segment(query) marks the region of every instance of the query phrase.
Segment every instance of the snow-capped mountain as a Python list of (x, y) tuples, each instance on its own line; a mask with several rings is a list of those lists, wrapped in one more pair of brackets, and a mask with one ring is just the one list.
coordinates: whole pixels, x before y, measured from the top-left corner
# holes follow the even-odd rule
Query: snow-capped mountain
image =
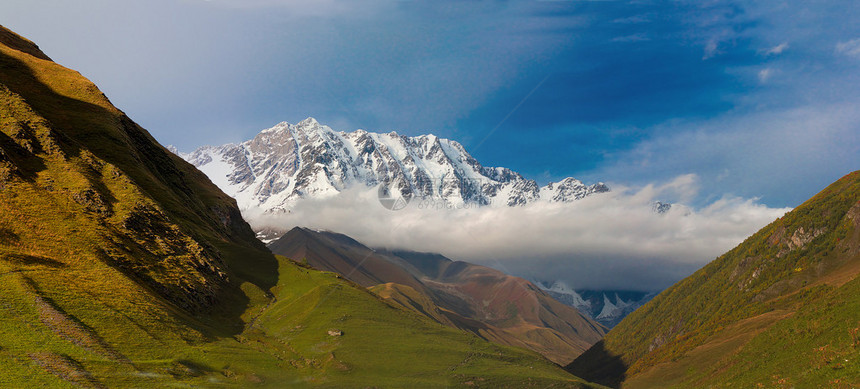
[(392, 132), (383, 134), (358, 130), (351, 132), (335, 131), (310, 117), (294, 125), (284, 122), (261, 132), (252, 139), (242, 143), (202, 147), (188, 154), (179, 154), (206, 174), (217, 186), (235, 198), (243, 211), (254, 209), (271, 213), (288, 211), (292, 205), (304, 198), (325, 198), (354, 187), (374, 188), (382, 183), (406, 197), (442, 200), (453, 205), (469, 204), (503, 206), (518, 206), (538, 201), (571, 202), (595, 193), (608, 192), (609, 188), (602, 183), (587, 185), (571, 177), (542, 187), (508, 168), (483, 167), (458, 142), (429, 135), (409, 137)]
[(669, 203), (665, 203), (660, 201), (657, 201), (653, 203), (652, 207), (652, 211), (658, 214), (662, 215), (668, 213), (671, 209), (673, 204)]
[(547, 292), (557, 300), (567, 305), (572, 306), (593, 318), (592, 312), (593, 308), (591, 302), (584, 299), (573, 289), (567, 286), (564, 282), (560, 281), (553, 282), (549, 285), (540, 281), (533, 281), (534, 284), (543, 290)]
[(629, 314), (643, 305), (656, 295), (656, 293), (648, 292), (601, 290), (584, 290), (576, 291), (561, 281), (549, 282), (533, 281), (534, 284), (548, 293), (555, 299), (565, 304), (570, 305), (609, 328), (613, 327)]

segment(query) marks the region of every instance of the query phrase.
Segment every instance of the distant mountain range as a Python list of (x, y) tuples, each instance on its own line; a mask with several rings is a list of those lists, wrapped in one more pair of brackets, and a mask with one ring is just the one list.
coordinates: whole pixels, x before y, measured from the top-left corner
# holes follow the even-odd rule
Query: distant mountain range
[[(376, 190), (378, 185), (406, 199), (430, 199), (452, 206), (520, 206), (538, 202), (567, 203), (610, 190), (603, 182), (587, 185), (571, 177), (542, 186), (507, 168), (484, 167), (457, 142), (432, 135), (409, 137), (392, 132), (383, 134), (358, 130), (351, 132), (336, 131), (308, 117), (297, 124), (283, 123), (262, 131), (252, 139), (241, 143), (201, 147), (190, 153), (175, 152), (209, 176), (216, 185), (236, 199), (240, 208), (253, 225), (256, 215), (285, 213), (303, 199), (324, 199), (350, 189)], [(654, 295), (643, 292), (605, 291), (606, 297), (599, 291), (584, 291), (587, 295), (584, 305), (579, 303), (581, 296), (567, 295), (562, 283), (546, 285), (537, 282), (548, 293), (610, 328)], [(259, 238), (268, 244), (294, 226), (277, 227), (269, 222), (255, 226)], [(652, 205), (654, 213), (661, 214), (669, 211), (671, 204), (656, 202)]]
[(562, 304), (527, 280), (511, 276), (490, 268), (450, 259), (438, 254), (371, 249), (345, 235), (296, 227), (268, 246), (272, 251), (320, 270), (332, 271), (365, 287), (396, 305), (415, 311), (445, 325), (465, 330), (485, 339), (501, 344), (526, 348), (539, 352), (556, 363), (566, 364), (602, 337), (607, 329), (572, 307)]
[(350, 188), (373, 188), (382, 184), (406, 198), (430, 198), (454, 205), (471, 205), (518, 206), (540, 201), (551, 202), (570, 202), (597, 193), (608, 192), (609, 188), (602, 183), (587, 185), (571, 177), (542, 186), (507, 168), (483, 166), (457, 142), (428, 135), (409, 137), (392, 132), (383, 134), (358, 130), (351, 132), (336, 131), (309, 118), (296, 124), (282, 123), (261, 132), (252, 139), (242, 143), (219, 146), (205, 146), (181, 156), (209, 176), (212, 181), (236, 200), (243, 211), (284, 212), (303, 198), (326, 198)]
[(555, 299), (567, 305), (572, 306), (595, 320), (610, 329), (616, 325), (625, 317), (652, 299), (658, 293), (652, 292), (617, 290), (575, 290), (566, 285), (563, 281), (548, 282), (544, 281), (534, 281), (535, 284)]

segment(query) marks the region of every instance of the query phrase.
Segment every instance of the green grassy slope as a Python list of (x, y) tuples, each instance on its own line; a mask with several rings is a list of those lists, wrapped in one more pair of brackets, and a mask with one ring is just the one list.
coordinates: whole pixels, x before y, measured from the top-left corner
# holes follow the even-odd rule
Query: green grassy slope
[(532, 352), (496, 345), (386, 303), (360, 286), (344, 282), (340, 276), (300, 267), (283, 257), (280, 270), (282, 279), (290, 280), (275, 288), (276, 299), (243, 335), (247, 341), (282, 350), (287, 364), (302, 366), (320, 366), (319, 370), (309, 372), (301, 379), (336, 386), (357, 386), (378, 385), (394, 387), (456, 386), (502, 387), (584, 387), (582, 381), (564, 374), (561, 369)]
[[(70, 387), (74, 384), (86, 387), (257, 387), (311, 386), (336, 387), (473, 387), (590, 387), (534, 353), (498, 346), (381, 302), (376, 296), (331, 274), (303, 268), (283, 258), (278, 271), (281, 282), (273, 290), (274, 298), (265, 306), (246, 312), (247, 327), (235, 337), (217, 337), (211, 331), (195, 329), (193, 317), (153, 300), (148, 293), (120, 274), (103, 274), (111, 269), (77, 269), (60, 276), (44, 268), (13, 269), (4, 263), (0, 270), (0, 292), (4, 297), (0, 312), (0, 382), (5, 387)], [(95, 279), (111, 278), (112, 285), (95, 290)]]
[(395, 283), (385, 283), (368, 288), (371, 292), (385, 300), (392, 305), (398, 306), (404, 309), (415, 311), (430, 318), (439, 323), (452, 327), (457, 327), (457, 324), (449, 317), (457, 314), (443, 310), (438, 306), (426, 295), (408, 286)]
[(485, 339), (502, 345), (520, 347), (537, 352), (554, 362), (564, 366), (601, 338), (605, 332), (605, 328), (573, 308), (560, 303), (526, 280), (508, 275), (494, 269), (459, 261), (454, 261), (437, 254), (399, 252), (402, 256), (383, 250), (373, 250), (344, 235), (331, 232), (322, 232), (296, 227), (268, 245), (274, 253), (294, 259), (317, 269), (335, 272), (350, 280), (379, 293), (394, 304), (420, 313), (438, 322), (473, 333)]
[(860, 171), (847, 175), (792, 211), (761, 230), (699, 271), (668, 289), (624, 320), (600, 342), (568, 367), (573, 372), (612, 386), (624, 381), (624, 387), (706, 387), (712, 385), (755, 387), (759, 384), (779, 387), (860, 386), (860, 345), (855, 338), (860, 322), (858, 284), (857, 275), (860, 271)]
[[(0, 297), (0, 387), (274, 387), (314, 385), (339, 387), (468, 386), (536, 386), (581, 387), (583, 382), (532, 353), (495, 346), (386, 304), (362, 288), (331, 275), (314, 271), (272, 255), (256, 240), (232, 201), (191, 166), (169, 153), (107, 100), (92, 83), (70, 70), (53, 63), (35, 45), (0, 26)], [(338, 337), (327, 334), (333, 328), (343, 332)]]

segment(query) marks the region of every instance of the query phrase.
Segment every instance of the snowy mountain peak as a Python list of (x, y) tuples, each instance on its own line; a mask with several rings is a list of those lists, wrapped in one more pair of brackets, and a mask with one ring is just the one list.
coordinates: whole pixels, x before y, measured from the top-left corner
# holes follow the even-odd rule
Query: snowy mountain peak
[(401, 193), (421, 198), (439, 200), (451, 205), (474, 204), (484, 206), (518, 206), (540, 201), (565, 203), (610, 190), (603, 184), (586, 185), (571, 177), (543, 187), (507, 168), (483, 166), (469, 154), (460, 143), (431, 134), (410, 137), (391, 132), (383, 134), (364, 131), (338, 132), (310, 117), (294, 125), (284, 122), (262, 131), (252, 139), (242, 143), (219, 146), (205, 146), (181, 156), (207, 174), (216, 185), (235, 198), (243, 211), (284, 212), (304, 198), (325, 198), (350, 188), (365, 187), (371, 190), (381, 182), (396, 183)]
[(300, 127), (305, 126), (319, 126), (319, 122), (314, 118), (313, 117), (309, 117), (296, 124)]
[(603, 297), (604, 301), (603, 310), (597, 315), (596, 319), (604, 319), (620, 315), (621, 309), (620, 309), (610, 301), (608, 297), (604, 293)]
[(615, 301), (614, 305), (620, 309), (625, 309), (631, 306), (632, 304), (633, 303), (627, 302), (626, 302), (620, 297), (619, 297), (618, 293), (615, 293)]
[(628, 291), (575, 290), (561, 281), (550, 282), (544, 281), (533, 281), (534, 284), (562, 303), (572, 306), (610, 328), (614, 326), (630, 313), (654, 297), (656, 293)]
[(658, 214), (665, 214), (671, 210), (672, 206), (672, 204), (659, 201), (657, 201), (653, 203), (652, 207), (652, 211)]

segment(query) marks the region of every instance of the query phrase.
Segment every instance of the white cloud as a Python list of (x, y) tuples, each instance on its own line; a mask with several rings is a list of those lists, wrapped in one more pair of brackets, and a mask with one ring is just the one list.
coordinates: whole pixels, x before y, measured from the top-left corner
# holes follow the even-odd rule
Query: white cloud
[(778, 55), (782, 53), (787, 49), (789, 48), (789, 44), (786, 42), (784, 42), (780, 44), (769, 49), (765, 52), (765, 55), (770, 56)]
[(764, 83), (768, 81), (768, 79), (772, 76), (773, 72), (774, 71), (770, 68), (766, 68), (761, 70), (758, 72), (758, 79), (760, 83)]
[(595, 180), (611, 179), (631, 183), (641, 183), (654, 177), (654, 172), (669, 174), (696, 173), (701, 179), (702, 193), (715, 194), (731, 193), (743, 197), (754, 197), (766, 193), (772, 196), (761, 199), (765, 204), (795, 206), (843, 175), (860, 168), (860, 110), (856, 109), (859, 101), (847, 101), (842, 103), (788, 109), (732, 113), (711, 119), (696, 121), (670, 121), (648, 132), (664, 135), (643, 140), (626, 151), (607, 154), (605, 159), (612, 162), (580, 177)]
[(407, 209), (391, 212), (378, 204), (375, 191), (346, 191), (331, 199), (302, 201), (287, 214), (264, 217), (246, 214), (256, 226), (273, 225), (282, 228), (304, 226), (344, 233), (370, 246), (443, 253), (453, 259), (483, 264), (514, 274), (544, 280), (560, 279), (579, 288), (615, 288), (644, 290), (662, 288), (680, 279), (740, 242), (749, 235), (783, 214), (787, 210), (769, 208), (752, 199), (725, 197), (699, 208), (676, 205), (665, 215), (654, 214), (651, 207), (654, 201), (672, 198), (686, 199), (696, 196), (699, 184), (696, 175), (681, 175), (668, 182), (650, 184), (637, 189), (614, 185), (612, 192), (591, 196), (571, 204), (534, 204), (523, 207), (489, 207), (458, 209), (438, 209), (426, 206), (440, 203), (412, 202)]
[(837, 43), (836, 47), (836, 51), (839, 53), (858, 58), (860, 58), (860, 38), (859, 38)]
[(706, 60), (712, 58), (718, 54), (719, 41), (716, 39), (710, 39), (705, 45), (704, 52), (702, 60)]

